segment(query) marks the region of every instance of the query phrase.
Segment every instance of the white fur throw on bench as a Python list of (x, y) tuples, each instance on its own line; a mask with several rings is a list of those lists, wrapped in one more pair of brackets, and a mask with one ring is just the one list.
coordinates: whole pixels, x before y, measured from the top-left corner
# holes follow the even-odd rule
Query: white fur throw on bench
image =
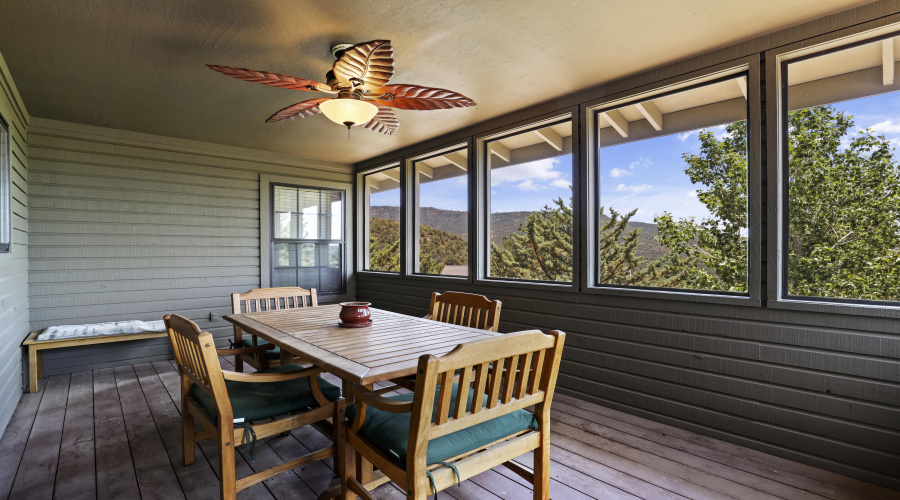
[(77, 325), (65, 325), (48, 327), (38, 336), (37, 341), (59, 340), (86, 337), (104, 336), (134, 334), (150, 332), (162, 332), (166, 330), (163, 320), (146, 322), (134, 320), (95, 324)]

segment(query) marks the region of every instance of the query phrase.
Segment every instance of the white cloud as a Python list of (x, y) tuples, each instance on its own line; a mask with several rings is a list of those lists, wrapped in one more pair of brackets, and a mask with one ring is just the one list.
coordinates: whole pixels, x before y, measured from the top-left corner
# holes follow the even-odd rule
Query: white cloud
[(544, 186), (539, 186), (535, 184), (531, 179), (526, 179), (528, 180), (523, 181), (516, 185), (516, 189), (517, 188), (524, 191), (536, 191)]
[(559, 160), (555, 158), (550, 158), (512, 166), (493, 169), (491, 171), (491, 183), (492, 187), (505, 183), (520, 183), (527, 180), (533, 181), (550, 181), (562, 178), (562, 172), (556, 169), (559, 165)]
[(614, 178), (620, 178), (624, 176), (630, 175), (634, 174), (633, 173), (627, 170), (616, 168), (615, 168), (610, 171), (610, 175)]
[(647, 168), (654, 163), (648, 158), (644, 157), (641, 157), (636, 160), (631, 162), (628, 167), (629, 169), (633, 170), (636, 168)]
[(692, 130), (694, 131), (690, 131), (684, 132), (678, 135), (678, 137), (681, 142), (685, 142), (686, 140), (692, 136), (698, 136), (699, 134), (699, 130)]
[(698, 196), (698, 191), (694, 190), (693, 191), (689, 191), (687, 194), (688, 197), (693, 198), (697, 198)]
[(646, 191), (653, 188), (653, 186), (648, 184), (634, 185), (628, 186), (630, 185), (620, 184), (616, 187), (616, 191), (621, 192), (625, 192), (638, 193)]
[(571, 185), (570, 181), (568, 181), (564, 179), (556, 179), (551, 182), (550, 185), (554, 187), (561, 188), (569, 188)]
[(900, 133), (900, 123), (895, 123), (889, 119), (870, 126), (868, 128), (877, 133), (886, 134), (896, 134)]

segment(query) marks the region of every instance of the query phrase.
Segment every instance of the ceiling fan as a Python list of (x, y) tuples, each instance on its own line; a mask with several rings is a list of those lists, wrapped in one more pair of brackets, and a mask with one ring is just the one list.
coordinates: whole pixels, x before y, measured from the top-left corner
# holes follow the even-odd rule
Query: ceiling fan
[(391, 136), (398, 129), (399, 121), (391, 108), (411, 110), (430, 110), (474, 106), (476, 102), (463, 95), (449, 90), (404, 84), (386, 85), (393, 74), (393, 50), (389, 40), (375, 40), (354, 45), (342, 44), (332, 47), (332, 52), (336, 60), (331, 71), (326, 74), (326, 83), (270, 72), (216, 65), (206, 65), (211, 69), (238, 79), (288, 89), (328, 93), (337, 96), (307, 100), (287, 107), (270, 116), (265, 122), (273, 122), (310, 116), (321, 112), (333, 122), (350, 127), (356, 125)]

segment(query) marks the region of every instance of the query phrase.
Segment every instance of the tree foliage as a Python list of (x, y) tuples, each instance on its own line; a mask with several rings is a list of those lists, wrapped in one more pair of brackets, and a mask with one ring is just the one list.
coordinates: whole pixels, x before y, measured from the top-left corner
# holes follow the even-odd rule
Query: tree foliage
[[(820, 106), (789, 113), (789, 132), (787, 281), (791, 295), (878, 300), (900, 300), (900, 187), (900, 171), (895, 163), (890, 141), (868, 129), (852, 135), (853, 117), (828, 106)], [(729, 124), (725, 137), (719, 140), (708, 130), (700, 134), (701, 148), (698, 155), (684, 155), (687, 173), (693, 183), (701, 186), (697, 195), (713, 216), (698, 222), (691, 218), (675, 221), (668, 212), (655, 218), (659, 228), (657, 240), (669, 249), (659, 265), (677, 287), (715, 290), (745, 291), (747, 282), (747, 241), (741, 230), (747, 227), (747, 131), (745, 122)]]
[[(459, 236), (421, 224), (420, 229), (420, 250), (419, 273), (428, 274), (442, 274), (445, 265), (467, 265), (467, 257), (468, 245), (467, 241)], [(378, 271), (399, 272), (399, 260), (400, 228), (399, 221), (374, 217), (370, 219), (369, 230), (370, 249), (369, 258), (369, 269)]]
[(747, 290), (748, 273), (747, 240), (743, 233), (747, 227), (747, 122), (735, 122), (727, 126), (725, 136), (720, 141), (711, 131), (703, 131), (699, 135), (701, 145), (699, 154), (686, 154), (682, 156), (686, 164), (685, 171), (692, 183), (702, 186), (697, 190), (697, 196), (712, 215), (698, 222), (693, 218), (675, 220), (668, 211), (655, 217), (654, 221), (658, 226), (657, 241), (669, 250), (659, 263), (660, 282), (654, 285), (691, 289), (743, 292)]
[[(496, 277), (545, 281), (572, 282), (573, 256), (573, 240), (572, 236), (573, 220), (571, 201), (567, 204), (559, 197), (554, 202), (554, 207), (545, 206), (542, 210), (532, 213), (521, 226), (518, 232), (504, 238), (501, 245), (491, 244), (491, 276)], [(610, 216), (599, 228), (600, 275), (602, 282), (629, 285), (645, 285), (657, 269), (653, 266), (643, 266), (647, 260), (635, 254), (641, 229), (636, 227), (626, 234), (629, 222), (636, 210), (624, 215), (610, 209)]]

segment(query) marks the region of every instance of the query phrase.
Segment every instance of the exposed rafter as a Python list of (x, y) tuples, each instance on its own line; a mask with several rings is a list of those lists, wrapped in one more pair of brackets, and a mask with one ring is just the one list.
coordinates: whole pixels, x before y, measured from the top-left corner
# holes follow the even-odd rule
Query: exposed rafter
[(745, 99), (748, 97), (747, 84), (746, 78), (742, 77), (741, 77), (734, 80), (742, 94)]
[(467, 159), (459, 153), (455, 152), (451, 152), (453, 153), (448, 153), (443, 156), (447, 161), (463, 170), (467, 170)]
[(882, 40), (882, 54), (883, 76), (883, 85), (893, 85), (894, 81), (895, 66), (894, 63), (894, 38)]
[(382, 175), (399, 183), (400, 181), (400, 176), (399, 169), (394, 168), (378, 172)]
[(491, 142), (488, 146), (489, 153), (497, 156), (503, 160), (507, 162), (511, 161), (511, 154), (509, 148), (496, 141), (495, 142)]
[(417, 167), (417, 171), (422, 175), (429, 178), (433, 178), (433, 168), (423, 164), (418, 164)]
[(625, 117), (617, 110), (611, 110), (601, 113), (602, 115), (607, 121), (623, 138), (627, 138), (629, 133), (629, 123)]
[(646, 102), (634, 104), (638, 110), (656, 131), (661, 131), (663, 126), (663, 119), (662, 114), (652, 101), (644, 101)]
[(538, 129), (534, 131), (540, 138), (548, 143), (552, 147), (558, 151), (563, 151), (563, 137), (551, 128), (547, 127), (548, 128)]

